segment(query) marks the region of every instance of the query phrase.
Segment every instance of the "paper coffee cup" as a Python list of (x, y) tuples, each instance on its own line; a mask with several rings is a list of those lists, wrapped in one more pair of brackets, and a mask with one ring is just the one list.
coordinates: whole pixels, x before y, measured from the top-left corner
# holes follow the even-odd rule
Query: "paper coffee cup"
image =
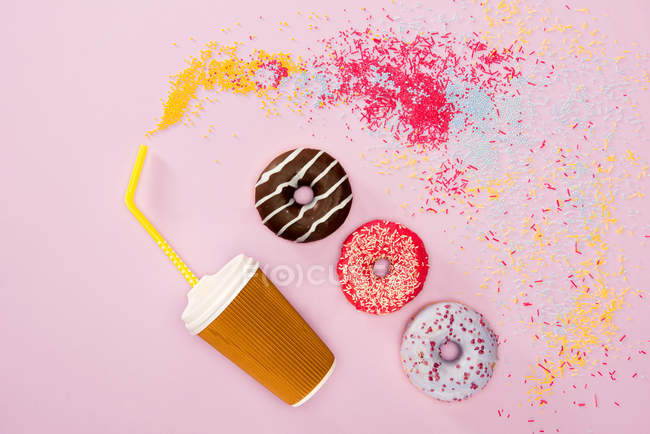
[(203, 277), (188, 293), (188, 303), (182, 317), (189, 331), (198, 335), (285, 402), (293, 406), (299, 406), (308, 400), (326, 381), (333, 371), (335, 363), (334, 355), (260, 269), (258, 263), (251, 258), (241, 254), (231, 260), (216, 274)]

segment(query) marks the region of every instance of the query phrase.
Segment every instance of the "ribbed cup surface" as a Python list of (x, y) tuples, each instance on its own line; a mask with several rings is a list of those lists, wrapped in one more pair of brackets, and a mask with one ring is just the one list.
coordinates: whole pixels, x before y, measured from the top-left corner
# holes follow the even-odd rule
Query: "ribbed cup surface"
[(292, 405), (300, 401), (318, 385), (333, 365), (334, 357), (332, 353), (305, 321), (261, 271), (258, 270), (252, 278), (227, 308), (198, 335), (206, 341), (285, 402)]

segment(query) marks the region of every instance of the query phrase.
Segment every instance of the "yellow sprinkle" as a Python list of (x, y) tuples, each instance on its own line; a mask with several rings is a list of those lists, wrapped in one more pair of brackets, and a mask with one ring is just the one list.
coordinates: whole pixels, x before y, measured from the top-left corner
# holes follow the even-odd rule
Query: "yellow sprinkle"
[[(305, 71), (302, 66), (293, 61), (290, 55), (283, 53), (270, 54), (263, 50), (257, 50), (247, 59), (237, 57), (238, 43), (228, 46), (220, 46), (215, 42), (206, 43), (206, 48), (200, 52), (199, 56), (188, 59), (188, 67), (172, 77), (171, 86), (167, 99), (163, 105), (163, 114), (155, 129), (148, 132), (150, 134), (160, 131), (181, 121), (187, 115), (192, 103), (196, 100), (199, 89), (221, 92), (226, 91), (238, 94), (253, 94), (260, 98), (265, 105), (267, 101), (273, 105), (277, 100), (277, 96), (272, 95), (273, 87), (261, 87), (255, 80), (255, 73), (269, 62), (276, 62), (286, 68), (288, 76)], [(199, 103), (194, 114), (198, 115), (198, 111), (202, 110), (203, 106)], [(269, 114), (277, 114), (277, 111), (269, 110)]]

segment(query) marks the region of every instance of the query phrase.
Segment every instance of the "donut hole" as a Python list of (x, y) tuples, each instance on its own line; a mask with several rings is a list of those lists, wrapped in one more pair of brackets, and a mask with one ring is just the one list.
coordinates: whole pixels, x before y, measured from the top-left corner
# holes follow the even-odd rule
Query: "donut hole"
[(301, 186), (294, 191), (293, 197), (296, 203), (303, 205), (307, 205), (312, 201), (314, 197), (314, 193), (311, 187), (307, 186)]
[(384, 278), (390, 273), (392, 266), (391, 261), (386, 258), (380, 258), (375, 261), (373, 265), (372, 271), (375, 276), (379, 278)]
[(462, 351), (460, 345), (456, 342), (448, 340), (440, 345), (439, 350), (440, 356), (443, 361), (448, 362), (454, 362), (460, 358)]

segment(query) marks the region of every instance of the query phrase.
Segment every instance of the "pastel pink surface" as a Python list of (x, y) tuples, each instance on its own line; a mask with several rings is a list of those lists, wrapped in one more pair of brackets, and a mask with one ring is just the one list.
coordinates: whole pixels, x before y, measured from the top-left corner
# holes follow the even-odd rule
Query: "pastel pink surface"
[[(184, 68), (184, 58), (197, 53), (201, 42), (220, 39), (221, 29), (240, 21), (247, 31), (257, 34), (257, 47), (292, 52), (294, 45), (277, 24), (300, 11), (338, 14), (344, 7), (354, 11), (367, 4), (349, 0), (284, 2), (157, 2), (59, 2), (35, 4), (14, 1), (4, 6), (1, 30), (4, 40), (2, 130), (0, 241), (0, 433), (248, 432), (315, 433), (348, 432), (530, 432), (539, 423), (561, 427), (561, 432), (641, 432), (646, 428), (647, 379), (599, 384), (600, 408), (575, 408), (559, 392), (555, 403), (542, 411), (525, 407), (526, 386), (521, 381), (530, 361), (531, 342), (514, 337), (499, 349), (501, 362), (487, 388), (461, 404), (443, 405), (416, 391), (402, 374), (397, 350), (406, 321), (428, 302), (446, 299), (458, 300), (480, 310), (502, 338), (517, 326), (499, 318), (493, 302), (475, 295), (482, 278), (467, 271), (476, 258), (450, 264), (447, 227), (455, 223), (454, 218), (409, 217), (401, 211), (402, 196), (385, 194), (384, 178), (358, 154), (373, 141), (368, 136), (358, 149), (342, 140), (346, 133), (338, 112), (324, 112), (312, 129), (295, 127), (303, 124), (290, 116), (266, 118), (253, 99), (225, 95), (206, 111), (199, 126), (173, 128), (152, 140), (136, 201), (198, 275), (212, 273), (234, 255), (243, 251), (271, 267), (335, 266), (343, 239), (362, 223), (376, 217), (401, 221), (423, 238), (430, 257), (430, 274), (421, 294), (399, 312), (380, 318), (358, 312), (348, 303), (335, 282), (281, 286), (283, 292), (337, 355), (337, 369), (315, 398), (297, 410), (286, 406), (201, 340), (188, 334), (180, 318), (188, 285), (123, 206), (123, 194), (137, 150), (168, 89), (168, 75)], [(344, 163), (355, 193), (354, 206), (345, 224), (326, 240), (299, 246), (274, 236), (261, 222), (252, 204), (254, 181), (267, 161), (279, 153), (300, 144), (323, 148)], [(635, 40), (647, 48), (650, 5), (640, 0), (590, 1), (589, 8), (602, 19), (602, 30), (630, 46)], [(639, 304), (625, 311), (627, 334), (648, 340), (650, 323), (646, 305)], [(636, 272), (634, 284), (648, 289), (649, 276)], [(609, 394), (626, 397), (621, 407), (613, 407)], [(629, 256), (648, 257), (647, 248), (627, 251)], [(208, 141), (202, 137), (210, 122), (217, 127)], [(298, 40), (312, 38), (305, 30), (292, 29)], [(496, 418), (496, 408), (505, 408), (513, 417)], [(643, 113), (650, 110), (646, 94)], [(333, 21), (333, 29), (346, 23)]]

